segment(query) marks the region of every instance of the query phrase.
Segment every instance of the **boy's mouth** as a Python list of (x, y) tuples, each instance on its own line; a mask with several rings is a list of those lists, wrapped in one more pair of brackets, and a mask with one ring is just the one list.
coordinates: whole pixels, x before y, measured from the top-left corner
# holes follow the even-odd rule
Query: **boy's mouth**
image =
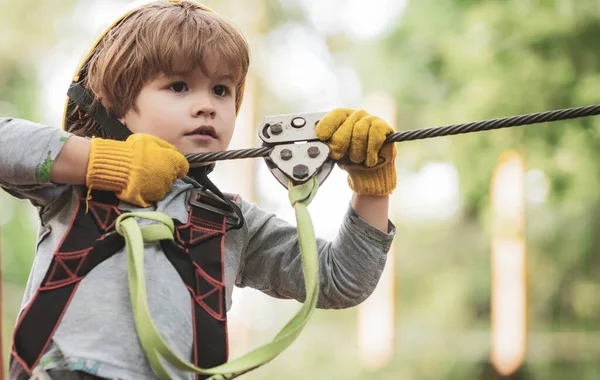
[(217, 136), (214, 127), (209, 125), (203, 125), (185, 134), (185, 136), (193, 136), (200, 135), (209, 136), (217, 140)]

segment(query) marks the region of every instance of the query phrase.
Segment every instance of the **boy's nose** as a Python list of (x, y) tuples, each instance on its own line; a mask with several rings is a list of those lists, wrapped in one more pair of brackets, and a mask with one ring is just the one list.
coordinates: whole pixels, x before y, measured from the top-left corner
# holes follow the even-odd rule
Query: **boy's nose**
[(196, 116), (204, 116), (212, 118), (214, 118), (216, 113), (213, 107), (204, 107), (199, 109), (198, 109), (196, 113)]
[(198, 117), (203, 116), (211, 118), (214, 118), (216, 114), (216, 110), (215, 109), (212, 105), (207, 102), (206, 103), (195, 106), (193, 112), (194, 116)]

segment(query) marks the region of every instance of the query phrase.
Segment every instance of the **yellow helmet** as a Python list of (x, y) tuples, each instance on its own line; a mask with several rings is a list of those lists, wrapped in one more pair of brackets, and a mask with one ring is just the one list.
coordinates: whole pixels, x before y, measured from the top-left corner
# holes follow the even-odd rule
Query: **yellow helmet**
[[(99, 124), (114, 138), (120, 140), (125, 140), (131, 133), (128, 128), (112, 115), (98, 102), (94, 102), (94, 96), (81, 84), (87, 74), (85, 69), (94, 51), (109, 31), (135, 11), (151, 4), (151, 2), (135, 6), (114, 21), (110, 25), (96, 40), (77, 68), (67, 94), (67, 98), (64, 110), (62, 124), (62, 129), (66, 130), (68, 125), (76, 121), (79, 116), (75, 111), (77, 106), (92, 118)], [(194, 1), (198, 8), (210, 12), (214, 12), (210, 8), (200, 3)], [(170, 2), (176, 3), (181, 2), (181, 0), (167, 0)]]

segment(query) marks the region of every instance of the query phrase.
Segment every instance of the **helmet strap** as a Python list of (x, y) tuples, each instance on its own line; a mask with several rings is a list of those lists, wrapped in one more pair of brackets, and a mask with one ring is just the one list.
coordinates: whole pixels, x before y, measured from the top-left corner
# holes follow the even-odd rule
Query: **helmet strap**
[(94, 98), (80, 82), (72, 82), (67, 93), (70, 102), (75, 103), (82, 110), (92, 117), (110, 136), (117, 140), (125, 141), (132, 133), (128, 128), (115, 117), (109, 113), (109, 111), (98, 102), (98, 104), (94, 104)]

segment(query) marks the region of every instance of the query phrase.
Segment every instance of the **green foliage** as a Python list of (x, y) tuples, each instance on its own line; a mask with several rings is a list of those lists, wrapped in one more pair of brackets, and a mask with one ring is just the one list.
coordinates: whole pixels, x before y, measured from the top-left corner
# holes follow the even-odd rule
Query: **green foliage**
[[(389, 36), (370, 49), (376, 51), (378, 67), (374, 67), (373, 60), (363, 61), (364, 75), (373, 78), (374, 87), (383, 85), (394, 93), (402, 110), (400, 117), (402, 127), (408, 129), (458, 123), (595, 103), (600, 102), (600, 95), (597, 90), (600, 42), (597, 37), (600, 31), (597, 1), (592, 0), (535, 2), (529, 1), (410, 1), (403, 18)], [(597, 190), (599, 172), (592, 169), (600, 153), (598, 136), (600, 121), (597, 117), (537, 126), (516, 128), (449, 138), (450, 156), (461, 173), (461, 187), (467, 206), (479, 214), (490, 204), (487, 198), (489, 183), (499, 153), (507, 149), (519, 149), (527, 156), (528, 167), (542, 169), (552, 180), (552, 204), (576, 200), (585, 201), (597, 199)], [(361, 52), (362, 57), (370, 56)]]

